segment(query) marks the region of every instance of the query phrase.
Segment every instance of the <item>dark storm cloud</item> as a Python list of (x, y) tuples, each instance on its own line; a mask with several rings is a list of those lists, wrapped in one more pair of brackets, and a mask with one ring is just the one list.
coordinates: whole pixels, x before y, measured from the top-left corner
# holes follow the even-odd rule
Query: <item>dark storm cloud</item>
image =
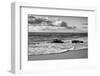
[(64, 27), (68, 29), (75, 29), (77, 27), (75, 26), (68, 26), (68, 23), (63, 21), (61, 24), (61, 27)]

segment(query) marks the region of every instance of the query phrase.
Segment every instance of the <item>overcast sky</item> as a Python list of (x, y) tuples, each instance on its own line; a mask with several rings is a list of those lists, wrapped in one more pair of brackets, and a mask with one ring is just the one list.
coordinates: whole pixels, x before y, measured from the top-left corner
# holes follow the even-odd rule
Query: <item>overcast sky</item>
[[(34, 31), (39, 32), (37, 31), (42, 32), (43, 30), (43, 32), (47, 31), (45, 32), (51, 32), (49, 31), (53, 32), (51, 31), (58, 32), (62, 32), (60, 31), (67, 32), (75, 32), (73, 31), (77, 32), (76, 31), (80, 32), (84, 32), (87, 31), (88, 23), (88, 18), (86, 17), (80, 17), (66, 16), (44, 16), (40, 15), (42, 16), (30, 15), (37, 18), (41, 18), (49, 20), (53, 22), (54, 23), (52, 24), (59, 25), (59, 22), (62, 21), (66, 22), (68, 26), (69, 27), (73, 27), (74, 26), (77, 28), (73, 29), (63, 28), (61, 27), (62, 28), (58, 27), (53, 26), (55, 27), (51, 26), (47, 26), (43, 25), (45, 26), (40, 26), (40, 24), (37, 24), (38, 25), (36, 26), (33, 25), (37, 25), (36, 24), (32, 24), (32, 26), (29, 26), (29, 32), (36, 32)], [(29, 14), (28, 16), (30, 16)], [(28, 19), (29, 21), (29, 18)]]

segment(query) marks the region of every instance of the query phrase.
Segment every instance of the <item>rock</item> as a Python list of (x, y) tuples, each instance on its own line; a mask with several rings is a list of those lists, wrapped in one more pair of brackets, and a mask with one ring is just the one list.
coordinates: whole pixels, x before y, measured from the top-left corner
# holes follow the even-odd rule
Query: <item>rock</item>
[(72, 40), (72, 43), (84, 43), (84, 41), (76, 40)]
[(63, 43), (65, 42), (59, 39), (55, 39), (50, 43)]

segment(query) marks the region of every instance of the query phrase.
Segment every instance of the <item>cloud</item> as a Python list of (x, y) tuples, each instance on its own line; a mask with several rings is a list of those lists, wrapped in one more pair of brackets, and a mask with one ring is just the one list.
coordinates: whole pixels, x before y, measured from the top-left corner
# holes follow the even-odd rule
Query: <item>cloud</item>
[(88, 25), (88, 23), (82, 23), (82, 25)]
[(31, 16), (32, 15), (28, 16), (28, 20), (29, 30), (30, 32), (34, 31), (38, 31), (36, 32), (41, 31), (51, 31), (49, 32), (56, 31), (72, 31), (76, 29), (78, 28), (75, 26), (69, 26), (67, 22), (60, 20), (57, 18), (52, 18), (54, 19), (53, 21), (50, 17), (46, 17), (34, 16), (33, 15)]
[(70, 29), (70, 30), (63, 27), (59, 27), (53, 26), (55, 27), (51, 26), (29, 26), (29, 32), (74, 32), (74, 30)]

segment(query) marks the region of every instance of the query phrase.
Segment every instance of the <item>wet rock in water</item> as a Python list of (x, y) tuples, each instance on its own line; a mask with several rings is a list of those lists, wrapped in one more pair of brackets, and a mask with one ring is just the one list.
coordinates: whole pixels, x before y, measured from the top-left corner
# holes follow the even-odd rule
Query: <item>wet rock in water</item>
[(55, 39), (50, 43), (63, 43), (65, 42), (59, 39)]
[(84, 41), (76, 40), (72, 40), (72, 43), (84, 43)]

